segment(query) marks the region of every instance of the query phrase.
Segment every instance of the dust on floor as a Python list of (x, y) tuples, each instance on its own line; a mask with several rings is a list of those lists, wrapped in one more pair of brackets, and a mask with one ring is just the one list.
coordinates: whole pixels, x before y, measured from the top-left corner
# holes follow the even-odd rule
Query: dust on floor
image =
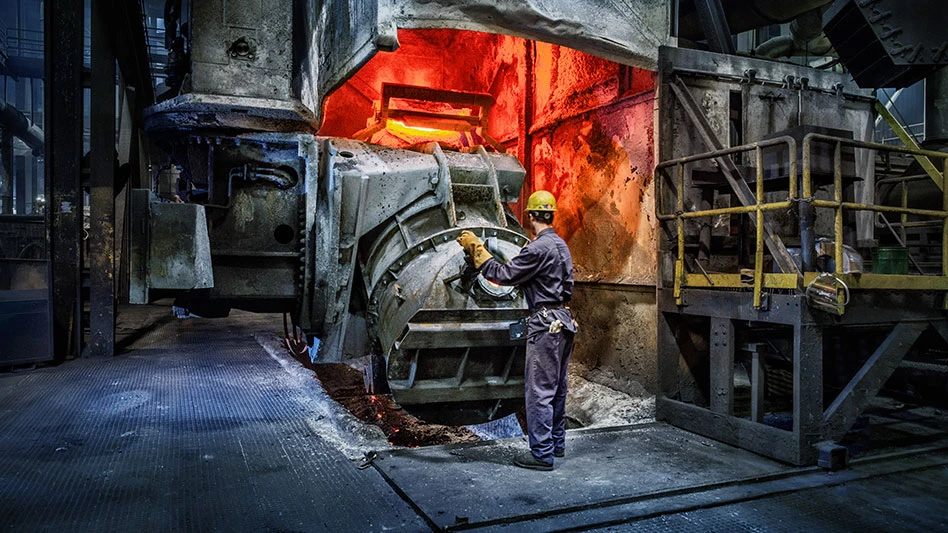
[[(291, 357), (302, 367), (312, 372), (317, 384), (334, 401), (355, 418), (374, 431), (381, 430), (390, 446), (409, 447), (475, 442), (481, 439), (475, 432), (465, 426), (451, 426), (428, 423), (413, 416), (399, 406), (388, 395), (366, 393), (363, 372), (345, 363), (312, 364), (307, 356), (294, 356), (284, 349), (282, 356)], [(567, 417), (573, 422), (572, 426), (595, 428), (635, 424), (654, 420), (654, 398), (638, 382), (596, 369), (591, 370), (578, 365), (570, 368), (567, 404)], [(258, 339), (261, 343), (272, 347), (283, 344), (279, 339)], [(525, 424), (522, 409), (517, 414), (521, 427)], [(606, 382), (608, 386), (595, 381)]]
[(409, 414), (386, 395), (368, 394), (365, 390), (363, 376), (361, 372), (343, 363), (314, 365), (315, 375), (330, 396), (360, 420), (378, 427), (383, 431), (392, 445), (409, 447), (474, 442), (481, 440), (473, 432), (462, 426), (447, 426), (427, 423)]

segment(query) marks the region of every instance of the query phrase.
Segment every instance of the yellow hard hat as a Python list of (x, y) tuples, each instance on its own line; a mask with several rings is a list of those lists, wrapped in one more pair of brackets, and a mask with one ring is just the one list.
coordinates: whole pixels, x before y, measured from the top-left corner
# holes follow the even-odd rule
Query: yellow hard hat
[(556, 200), (552, 193), (545, 190), (539, 190), (530, 195), (527, 202), (526, 211), (537, 211), (556, 212)]

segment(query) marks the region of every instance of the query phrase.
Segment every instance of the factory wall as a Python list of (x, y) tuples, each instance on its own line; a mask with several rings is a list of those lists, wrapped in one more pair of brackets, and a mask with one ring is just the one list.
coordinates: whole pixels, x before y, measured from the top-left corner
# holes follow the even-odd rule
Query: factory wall
[(628, 67), (561, 46), (535, 43), (534, 107), (530, 135), (530, 189), (550, 189), (559, 200), (555, 226), (572, 251), (578, 284), (571, 306), (581, 326), (573, 361), (582, 374), (597, 368), (597, 375), (616, 375), (620, 382), (634, 380), (654, 393), (657, 383), (655, 283), (656, 275), (653, 170), (654, 95), (655, 72)]

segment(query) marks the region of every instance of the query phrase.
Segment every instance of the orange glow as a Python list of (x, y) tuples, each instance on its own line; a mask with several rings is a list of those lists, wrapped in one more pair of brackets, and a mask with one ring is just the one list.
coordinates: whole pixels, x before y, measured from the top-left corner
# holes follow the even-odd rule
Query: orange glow
[(388, 120), (386, 126), (387, 131), (407, 142), (412, 142), (420, 140), (426, 140), (450, 142), (457, 142), (460, 132), (419, 126), (410, 126), (401, 121), (393, 120)]
[[(404, 126), (390, 124), (370, 142), (401, 148), (428, 140), (436, 140), (454, 149), (468, 148), (474, 145), (485, 144), (483, 134), (513, 145), (515, 151), (524, 92), (526, 72), (523, 68), (527, 41), (517, 37), (468, 31), (441, 29), (400, 30), (398, 34), (400, 47), (394, 52), (377, 54), (354, 76), (326, 99), (320, 136), (350, 137), (375, 122), (378, 103), (381, 99), (383, 83), (409, 85), (436, 89), (491, 94), (495, 102), (489, 114), (489, 125), (485, 130), (457, 133), (468, 121), (454, 121), (457, 125), (421, 123), (399, 117), (393, 119), (403, 122)], [(418, 105), (418, 102), (396, 98), (391, 101), (393, 109), (416, 110), (461, 117), (476, 116), (479, 108), (459, 103)], [(448, 141), (439, 141), (446, 133), (421, 130), (407, 132), (403, 126), (431, 128), (451, 132)], [(430, 134), (437, 134), (439, 138), (431, 139)]]
[[(398, 30), (400, 47), (394, 52), (377, 54), (354, 76), (326, 99), (320, 135), (350, 137), (366, 131), (366, 141), (396, 148), (411, 148), (426, 142), (437, 142), (446, 150), (469, 150), (491, 138), (500, 146), (494, 149), (517, 155), (528, 171), (519, 202), (509, 206), (521, 219), (526, 196), (538, 189), (550, 190), (557, 198), (559, 208), (554, 226), (571, 248), (578, 279), (627, 283), (654, 284), (656, 262), (653, 188), (654, 106), (657, 73), (620, 64), (562, 46), (504, 35), (445, 29)], [(478, 115), (478, 107), (462, 101), (450, 103), (426, 103), (406, 98), (392, 98), (388, 108), (397, 112), (379, 118), (384, 83), (490, 95), (493, 100), (484, 127), (469, 119)], [(493, 292), (497, 284), (484, 285)]]

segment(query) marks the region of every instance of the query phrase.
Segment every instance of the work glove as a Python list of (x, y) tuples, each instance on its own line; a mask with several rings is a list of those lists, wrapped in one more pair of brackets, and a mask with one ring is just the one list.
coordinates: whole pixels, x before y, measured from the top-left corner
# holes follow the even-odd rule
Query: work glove
[(466, 254), (472, 259), (475, 268), (479, 270), (487, 260), (493, 257), (486, 249), (482, 241), (470, 231), (466, 230), (461, 232), (457, 240), (458, 244), (464, 249)]

